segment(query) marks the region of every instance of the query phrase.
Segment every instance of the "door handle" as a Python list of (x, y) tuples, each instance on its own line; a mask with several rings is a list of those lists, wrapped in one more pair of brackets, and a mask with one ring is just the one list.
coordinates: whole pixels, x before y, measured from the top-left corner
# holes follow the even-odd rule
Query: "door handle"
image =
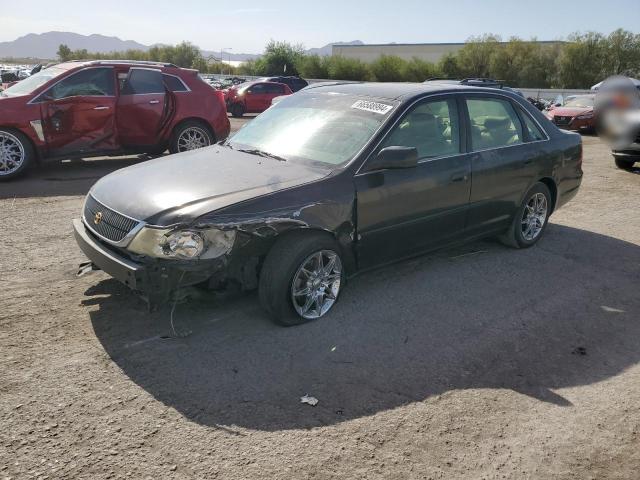
[(159, 100), (151, 100), (150, 99), (149, 104), (158, 104), (159, 102)]
[(453, 183), (458, 182), (467, 181), (468, 177), (468, 176), (465, 172), (462, 172), (458, 173), (454, 173), (451, 178), (451, 182)]
[(107, 106), (97, 106), (92, 109), (94, 110), (107, 110), (111, 107)]
[(529, 165), (533, 163), (534, 161), (534, 159), (533, 158), (529, 158), (524, 161), (524, 165)]

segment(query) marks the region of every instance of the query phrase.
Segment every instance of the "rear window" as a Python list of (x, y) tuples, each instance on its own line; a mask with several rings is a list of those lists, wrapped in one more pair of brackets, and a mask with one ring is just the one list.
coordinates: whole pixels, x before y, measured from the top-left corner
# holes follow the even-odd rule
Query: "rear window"
[(281, 84), (277, 84), (273, 83), (271, 84), (265, 84), (265, 93), (274, 94), (283, 94), (284, 92), (284, 86)]
[(182, 81), (181, 79), (173, 75), (163, 74), (163, 78), (165, 85), (167, 89), (173, 92), (184, 92), (189, 90)]
[(537, 141), (546, 139), (545, 135), (540, 128), (529, 115), (522, 109), (520, 109), (521, 117), (523, 118), (526, 131), (527, 131), (529, 139), (532, 141)]
[(122, 93), (123, 95), (142, 94), (158, 94), (165, 93), (165, 88), (161, 72), (159, 70), (132, 68), (126, 81)]

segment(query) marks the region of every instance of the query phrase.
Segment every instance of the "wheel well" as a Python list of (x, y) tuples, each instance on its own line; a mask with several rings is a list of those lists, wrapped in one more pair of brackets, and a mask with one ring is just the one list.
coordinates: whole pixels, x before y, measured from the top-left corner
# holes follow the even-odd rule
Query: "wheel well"
[(30, 145), (35, 158), (34, 159), (38, 164), (41, 160), (41, 156), (39, 148), (36, 146), (30, 136), (28, 135), (18, 128), (12, 127), (8, 127), (0, 126), (0, 130), (4, 130), (11, 133), (18, 134), (25, 139)]
[(198, 117), (190, 117), (183, 119), (174, 126), (172, 132), (176, 132), (178, 128), (179, 128), (183, 125), (188, 122), (196, 122), (200, 124), (207, 129), (207, 131), (211, 134), (213, 139), (213, 143), (216, 143), (217, 141), (216, 133), (211, 126), (205, 119)]
[(550, 213), (554, 213), (553, 212), (557, 203), (557, 197), (558, 193), (557, 186), (555, 182), (551, 177), (545, 177), (539, 180), (540, 182), (546, 185), (550, 192), (552, 197), (552, 204)]

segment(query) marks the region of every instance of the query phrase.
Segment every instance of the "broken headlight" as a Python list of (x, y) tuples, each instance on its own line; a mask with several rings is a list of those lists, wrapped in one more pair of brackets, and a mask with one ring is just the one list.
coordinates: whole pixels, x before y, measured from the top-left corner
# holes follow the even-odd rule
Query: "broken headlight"
[(186, 260), (193, 259), (212, 259), (217, 258), (229, 252), (233, 246), (235, 239), (235, 231), (224, 231), (214, 228), (198, 230), (180, 230), (160, 229), (144, 227), (135, 237), (126, 249), (133, 253), (158, 258)]

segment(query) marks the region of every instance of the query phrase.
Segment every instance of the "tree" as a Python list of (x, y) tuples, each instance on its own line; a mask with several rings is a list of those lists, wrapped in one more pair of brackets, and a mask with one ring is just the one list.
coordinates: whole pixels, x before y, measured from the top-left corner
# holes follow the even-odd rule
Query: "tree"
[(454, 79), (459, 78), (463, 76), (461, 68), (458, 63), (458, 57), (452, 53), (448, 53), (441, 58), (438, 64), (437, 69), (445, 78)]
[(57, 53), (59, 60), (63, 62), (68, 61), (72, 58), (72, 52), (70, 48), (65, 44), (60, 44)]
[(261, 58), (257, 60), (255, 65), (259, 75), (275, 76), (276, 75), (298, 75), (298, 66), (303, 59), (304, 55), (304, 47), (300, 44), (293, 45), (287, 42), (278, 42), (270, 40), (265, 49), (264, 53)]
[(607, 37), (606, 48), (606, 57), (607, 61), (606, 68), (606, 75), (628, 75), (632, 76), (640, 74), (640, 34), (635, 35), (628, 31), (621, 29), (617, 29)]
[(358, 59), (347, 58), (342, 56), (331, 56), (328, 60), (328, 71), (330, 79), (362, 81), (370, 80), (371, 76), (368, 65)]
[(398, 82), (403, 81), (407, 62), (398, 56), (386, 55), (382, 55), (369, 66), (372, 75), (375, 80), (381, 82)]
[(458, 67), (463, 77), (490, 77), (490, 68), (492, 56), (499, 44), (500, 40), (499, 36), (491, 34), (487, 34), (479, 37), (470, 37), (465, 45), (456, 54)]
[(570, 42), (563, 47), (558, 63), (558, 75), (561, 88), (586, 88), (602, 80), (606, 74), (605, 61), (607, 46), (607, 42), (601, 33), (589, 32), (586, 34), (575, 34), (570, 37)]
[(415, 57), (409, 61), (405, 62), (402, 74), (404, 81), (415, 82), (423, 82), (430, 78), (440, 76), (440, 73), (434, 64)]
[(299, 63), (298, 68), (300, 75), (306, 78), (317, 79), (329, 79), (329, 73), (327, 57), (321, 57), (317, 55), (305, 55)]

